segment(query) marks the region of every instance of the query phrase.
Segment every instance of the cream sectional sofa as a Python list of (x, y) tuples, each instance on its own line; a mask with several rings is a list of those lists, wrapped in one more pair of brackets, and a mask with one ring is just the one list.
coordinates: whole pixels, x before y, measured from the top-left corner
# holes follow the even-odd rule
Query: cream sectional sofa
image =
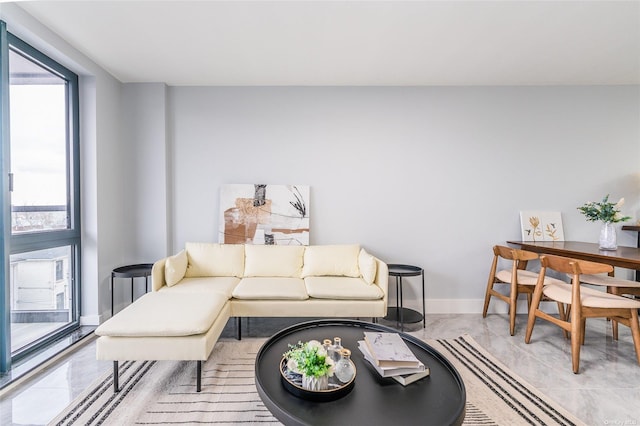
[(236, 317), (238, 338), (241, 338), (240, 317), (371, 317), (375, 320), (386, 315), (388, 296), (388, 266), (358, 245), (275, 246), (199, 243), (187, 243), (184, 250), (175, 255), (156, 261), (152, 271), (152, 292), (145, 295), (97, 328), (97, 359), (114, 361), (114, 390), (118, 390), (118, 361), (135, 360), (197, 360), (197, 391), (201, 389), (200, 378), (201, 362), (206, 360), (229, 318)]

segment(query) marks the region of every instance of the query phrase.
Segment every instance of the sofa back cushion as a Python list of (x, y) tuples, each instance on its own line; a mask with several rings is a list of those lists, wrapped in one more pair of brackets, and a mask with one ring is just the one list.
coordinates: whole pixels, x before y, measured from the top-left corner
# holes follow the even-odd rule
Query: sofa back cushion
[(207, 243), (194, 243), (186, 242), (185, 247), (187, 253), (188, 261), (187, 269), (184, 276), (188, 277), (229, 276), (242, 277), (244, 269), (244, 245)]
[(358, 261), (360, 270), (362, 277), (367, 284), (373, 284), (375, 280), (377, 271), (377, 266), (376, 259), (363, 248), (360, 251)]
[(245, 262), (244, 277), (287, 277), (300, 278), (303, 264), (303, 255), (305, 250), (305, 246), (253, 245), (245, 245)]
[(310, 246), (306, 247), (304, 254), (304, 263), (302, 273), (302, 277), (315, 276), (335, 276), (360, 277), (360, 272), (358, 264), (358, 260), (360, 249), (359, 245), (356, 244), (352, 245), (328, 245)]
[(182, 280), (185, 275), (187, 269), (188, 263), (187, 251), (183, 250), (175, 255), (167, 258), (165, 264), (165, 280), (166, 284), (170, 287)]

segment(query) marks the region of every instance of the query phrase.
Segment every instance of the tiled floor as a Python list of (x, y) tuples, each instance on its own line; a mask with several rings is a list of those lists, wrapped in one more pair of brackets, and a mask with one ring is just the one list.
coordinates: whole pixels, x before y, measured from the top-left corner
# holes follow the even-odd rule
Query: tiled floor
[(86, 338), (93, 336), (93, 332), (96, 326), (81, 326), (64, 337), (57, 340), (46, 347), (27, 356), (19, 361), (12, 364), (12, 368), (6, 372), (0, 373), (0, 396), (4, 389), (9, 387), (14, 383), (24, 377), (31, 375), (35, 368), (45, 364), (56, 357), (70, 347)]
[[(571, 370), (571, 355), (569, 342), (564, 339), (559, 328), (539, 320), (533, 332), (532, 342), (527, 346), (524, 342), (526, 316), (518, 316), (516, 335), (512, 337), (508, 335), (508, 319), (506, 315), (493, 314), (484, 319), (479, 315), (428, 315), (425, 330), (420, 323), (405, 326), (405, 330), (421, 338), (451, 338), (468, 333), (479, 343), (524, 379), (554, 399), (589, 425), (640, 425), (640, 367), (637, 362), (629, 329), (621, 325), (620, 341), (612, 341), (609, 322), (598, 319), (588, 320), (586, 341), (581, 352), (581, 373), (575, 376)], [(111, 362), (95, 361), (95, 343), (92, 341), (81, 345), (70, 354), (26, 382), (1, 395), (0, 410), (0, 425), (44, 425), (97, 378), (111, 369)], [(267, 336), (289, 324), (292, 320), (254, 318), (243, 323), (243, 336)], [(235, 333), (232, 320), (222, 336), (232, 339)]]

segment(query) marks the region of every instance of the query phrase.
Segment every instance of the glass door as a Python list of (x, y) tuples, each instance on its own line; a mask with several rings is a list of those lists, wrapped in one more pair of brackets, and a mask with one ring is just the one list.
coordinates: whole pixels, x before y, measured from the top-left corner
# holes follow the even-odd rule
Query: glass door
[(9, 260), (5, 259), (5, 267), (9, 271), (8, 302), (10, 313), (10, 351), (12, 359), (16, 359), (38, 348), (66, 331), (78, 326), (79, 320), (79, 264), (78, 260), (80, 243), (77, 123), (77, 76), (9, 33), (8, 42), (9, 97), (9, 135), (8, 139), (10, 209)]

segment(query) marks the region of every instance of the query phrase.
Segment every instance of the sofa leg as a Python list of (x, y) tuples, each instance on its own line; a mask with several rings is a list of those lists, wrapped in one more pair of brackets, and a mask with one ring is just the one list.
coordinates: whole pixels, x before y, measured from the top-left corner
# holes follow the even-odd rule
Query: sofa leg
[(120, 392), (119, 391), (119, 372), (118, 361), (114, 361), (113, 364), (113, 377), (114, 393)]
[(237, 340), (241, 340), (241, 317), (236, 317), (236, 336)]
[(372, 323), (377, 324), (378, 322), (378, 318), (376, 317), (372, 317)]
[(201, 392), (201, 382), (202, 366), (202, 362), (203, 361), (199, 360), (197, 362), (197, 379), (196, 377), (197, 382), (196, 384), (197, 392)]

